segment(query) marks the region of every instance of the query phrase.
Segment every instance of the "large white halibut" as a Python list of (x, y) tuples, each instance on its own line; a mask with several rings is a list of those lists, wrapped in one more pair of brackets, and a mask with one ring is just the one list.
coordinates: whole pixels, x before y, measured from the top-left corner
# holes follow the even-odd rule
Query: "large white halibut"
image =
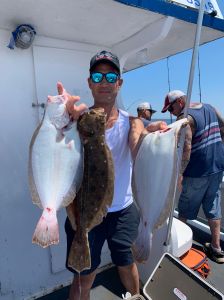
[(169, 216), (170, 211), (174, 195), (175, 183), (178, 175), (177, 168), (177, 146), (178, 134), (181, 128), (187, 124), (187, 119), (183, 119), (169, 125), (169, 130), (165, 131), (156, 131), (145, 136), (140, 147), (134, 163), (133, 172), (133, 190), (136, 202), (140, 210), (141, 217), (138, 236), (133, 248), (135, 259), (140, 262), (147, 260), (149, 256), (151, 247), (153, 231), (163, 225)]
[(83, 173), (83, 162), (81, 142), (79, 136), (76, 126), (76, 122), (71, 122), (65, 106), (67, 100), (61, 95), (59, 96), (49, 97), (43, 119), (41, 123), (35, 131), (30, 144), (29, 161), (29, 180), (31, 192), (33, 202), (43, 209), (42, 215), (36, 227), (33, 237), (33, 242), (45, 247), (59, 242), (59, 233), (56, 213), (59, 208), (68, 206), (74, 199), (77, 191), (81, 184)]

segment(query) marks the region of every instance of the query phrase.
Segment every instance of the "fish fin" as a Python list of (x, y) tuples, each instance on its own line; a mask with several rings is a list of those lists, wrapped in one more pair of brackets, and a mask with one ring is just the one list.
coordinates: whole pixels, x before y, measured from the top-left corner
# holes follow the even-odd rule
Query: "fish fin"
[(33, 235), (32, 242), (37, 244), (43, 247), (44, 248), (49, 246), (50, 245), (59, 243), (59, 230), (57, 218), (56, 213), (56, 211), (50, 208), (45, 208), (40, 218), (36, 227)]
[(74, 210), (75, 210), (74, 207), (74, 202), (73, 202), (67, 206), (66, 209), (67, 215), (71, 224), (72, 227), (75, 232), (76, 230), (76, 222)]
[(79, 273), (84, 270), (92, 268), (91, 267), (91, 259), (89, 245), (87, 232), (81, 232), (80, 234), (77, 232), (73, 240), (68, 259), (68, 266), (70, 267)]
[(34, 143), (41, 127), (43, 122), (43, 118), (41, 122), (35, 130), (31, 139), (30, 145), (29, 148), (29, 155), (28, 170), (28, 174), (29, 184), (32, 200), (32, 202), (38, 206), (39, 208), (43, 209), (43, 207), (38, 193), (34, 179), (33, 173), (32, 162), (32, 151)]
[(37, 205), (40, 209), (44, 209), (42, 204), (38, 193), (36, 187), (35, 183), (32, 177), (30, 177), (29, 180), (31, 195), (33, 204)]
[(88, 230), (90, 231), (92, 229), (96, 226), (100, 224), (103, 220), (103, 219), (107, 214), (107, 207), (103, 206), (97, 213), (95, 216), (96, 217), (92, 220), (91, 224), (89, 224)]
[(61, 205), (62, 207), (66, 207), (70, 205), (74, 200), (76, 196), (76, 190), (77, 192), (76, 185), (76, 181), (74, 181), (78, 178), (75, 178), (75, 179), (69, 190), (63, 198), (62, 204)]
[(140, 263), (146, 262), (148, 259), (150, 254), (152, 243), (152, 232), (147, 224), (141, 220), (139, 225), (139, 229), (137, 238), (132, 247), (133, 254), (136, 261)]

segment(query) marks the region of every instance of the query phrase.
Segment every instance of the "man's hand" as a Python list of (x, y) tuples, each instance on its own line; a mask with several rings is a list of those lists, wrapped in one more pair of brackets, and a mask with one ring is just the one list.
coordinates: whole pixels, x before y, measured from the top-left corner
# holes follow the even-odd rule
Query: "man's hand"
[(133, 160), (136, 157), (137, 153), (142, 141), (147, 134), (151, 132), (154, 132), (158, 130), (167, 130), (168, 126), (167, 126), (166, 122), (162, 121), (158, 121), (150, 123), (145, 129), (143, 123), (139, 118), (130, 117), (130, 125), (129, 140), (129, 144), (131, 151)]
[(154, 132), (160, 130), (167, 130), (168, 127), (166, 122), (162, 121), (155, 121), (157, 122), (153, 122), (148, 125), (145, 129), (149, 132)]
[(80, 97), (71, 95), (65, 90), (62, 83), (58, 81), (57, 86), (58, 94), (64, 96), (66, 100), (66, 108), (69, 114), (73, 119), (74, 120), (78, 120), (79, 116), (88, 108), (84, 103), (82, 103), (78, 106), (74, 104), (80, 100)]

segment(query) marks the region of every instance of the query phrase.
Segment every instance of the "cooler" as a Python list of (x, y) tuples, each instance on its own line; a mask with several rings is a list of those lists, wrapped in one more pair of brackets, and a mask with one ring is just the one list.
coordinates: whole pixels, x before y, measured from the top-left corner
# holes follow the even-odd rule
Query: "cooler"
[(207, 282), (194, 272), (192, 271), (184, 265), (177, 259), (169, 253), (164, 253), (148, 280), (144, 286), (143, 291), (145, 297), (149, 300), (198, 300), (205, 299), (207, 300), (224, 299), (224, 296)]

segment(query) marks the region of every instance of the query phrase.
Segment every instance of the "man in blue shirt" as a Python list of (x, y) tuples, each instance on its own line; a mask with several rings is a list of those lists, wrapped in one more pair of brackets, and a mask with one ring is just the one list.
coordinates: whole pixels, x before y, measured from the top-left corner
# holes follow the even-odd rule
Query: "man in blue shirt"
[[(224, 166), (224, 149), (223, 145), (224, 137), (224, 121), (215, 108), (208, 104), (200, 103), (191, 103), (190, 107), (188, 111), (189, 128), (186, 135), (186, 140), (191, 148), (191, 154), (189, 164), (187, 161), (183, 171), (183, 189), (179, 201), (178, 207), (179, 215), (179, 219), (185, 222), (189, 219), (191, 220), (196, 219), (201, 205), (209, 224), (211, 232), (211, 243), (205, 243), (205, 249), (210, 255), (212, 259), (219, 263), (224, 263), (224, 251), (221, 250), (220, 243), (221, 213), (221, 202), (220, 187), (222, 182)], [(183, 117), (183, 112), (186, 102), (186, 97), (185, 93), (179, 90), (175, 90), (170, 92), (166, 95), (163, 108), (162, 113), (168, 111), (179, 119)]]

